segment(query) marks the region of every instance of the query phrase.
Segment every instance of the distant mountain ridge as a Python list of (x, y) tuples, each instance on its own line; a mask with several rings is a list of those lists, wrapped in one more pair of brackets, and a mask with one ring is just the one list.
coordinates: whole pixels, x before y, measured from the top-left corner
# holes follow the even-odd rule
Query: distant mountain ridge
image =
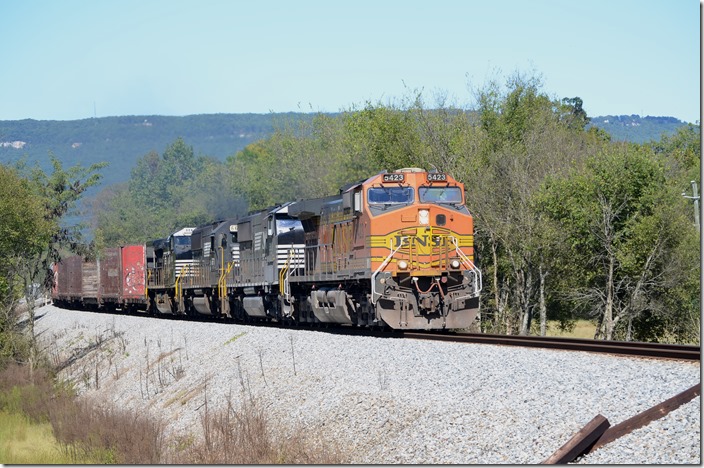
[[(196, 155), (207, 155), (221, 160), (240, 151), (247, 145), (270, 136), (278, 126), (302, 119), (312, 119), (315, 114), (303, 113), (272, 113), (268, 114), (205, 114), (180, 117), (170, 116), (127, 116), (92, 118), (69, 121), (50, 121), (30, 120), (0, 121), (0, 163), (11, 164), (25, 156), (30, 165), (37, 161), (44, 170), (50, 170), (48, 153), (52, 152), (67, 168), (79, 163), (85, 167), (98, 162), (107, 161), (111, 165), (103, 171), (104, 176), (103, 185), (127, 181), (137, 160), (151, 151), (161, 153), (180, 136), (194, 149)], [(592, 117), (589, 125), (601, 128), (612, 135), (613, 141), (630, 141), (640, 143), (659, 139), (663, 133), (672, 134), (680, 127), (688, 124), (672, 117), (609, 116)]]
[(677, 132), (678, 128), (688, 125), (688, 124), (673, 117), (662, 117), (648, 116), (642, 117), (635, 115), (612, 115), (592, 117), (589, 126), (601, 128), (611, 135), (613, 141), (628, 141), (636, 143), (643, 143), (660, 140), (663, 134), (671, 135)]
[(281, 113), (277, 114), (206, 114), (181, 117), (169, 116), (127, 116), (92, 118), (69, 121), (42, 121), (34, 120), (0, 121), (0, 163), (12, 163), (25, 156), (30, 164), (37, 162), (46, 170), (50, 168), (48, 155), (51, 151), (67, 168), (76, 164), (84, 166), (103, 161), (110, 162), (109, 167), (103, 171), (104, 177), (103, 185), (127, 181), (137, 160), (152, 151), (160, 154), (180, 136), (192, 147), (196, 155), (207, 155), (221, 160), (240, 151), (249, 144), (268, 137), (274, 132), (275, 127), (292, 120), (312, 118), (312, 114), (296, 113)]

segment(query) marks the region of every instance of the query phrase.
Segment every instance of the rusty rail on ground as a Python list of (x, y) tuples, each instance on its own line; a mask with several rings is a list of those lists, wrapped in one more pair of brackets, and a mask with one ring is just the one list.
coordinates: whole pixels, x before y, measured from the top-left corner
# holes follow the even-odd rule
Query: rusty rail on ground
[(574, 461), (579, 457), (590, 453), (610, 443), (619, 438), (647, 425), (651, 422), (663, 417), (701, 394), (701, 382), (694, 386), (655, 406), (632, 417), (612, 427), (605, 417), (599, 414), (554, 453), (541, 464), (566, 464)]
[(601, 353), (646, 357), (699, 361), (701, 350), (700, 346), (672, 344), (595, 340), (559, 337), (524, 336), (516, 335), (500, 335), (469, 333), (443, 333), (403, 332), (403, 338), (423, 339), (443, 341), (529, 347)]

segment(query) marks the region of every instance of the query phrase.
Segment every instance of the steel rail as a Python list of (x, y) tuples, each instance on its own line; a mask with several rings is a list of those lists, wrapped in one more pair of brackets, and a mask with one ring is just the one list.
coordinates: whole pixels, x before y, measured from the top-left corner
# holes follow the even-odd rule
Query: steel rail
[[(296, 324), (294, 328), (298, 328), (337, 334), (391, 338), (403, 338), (465, 343), (472, 343), (528, 347), (634, 356), (695, 361), (700, 361), (701, 350), (699, 346), (656, 343), (613, 341), (607, 341), (562, 337), (551, 337), (466, 333), (448, 331), (444, 332), (409, 331), (373, 328), (373, 329), (344, 326), (300, 324)], [(158, 314), (157, 318), (180, 320), (186, 319), (205, 322), (234, 323), (231, 319), (204, 315), (194, 316)], [(252, 323), (241, 323), (241, 325), (253, 325), (277, 328), (288, 328), (293, 325), (274, 322), (258, 322)], [(119, 315), (127, 313), (117, 311), (111, 313)]]
[(529, 336), (481, 334), (471, 333), (444, 333), (402, 332), (404, 338), (467, 343), (476, 343), (500, 345), (530, 347), (599, 353), (603, 353), (644, 357), (699, 361), (701, 352), (700, 346), (686, 345), (616, 341), (604, 341), (572, 338)]

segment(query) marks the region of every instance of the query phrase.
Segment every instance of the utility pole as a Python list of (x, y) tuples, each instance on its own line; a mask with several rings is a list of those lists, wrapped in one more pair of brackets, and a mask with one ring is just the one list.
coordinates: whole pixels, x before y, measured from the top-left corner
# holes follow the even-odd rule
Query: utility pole
[(693, 192), (693, 196), (686, 195), (686, 192), (682, 192), (682, 196), (686, 198), (694, 200), (695, 220), (695, 224), (699, 232), (700, 230), (700, 218), (699, 203), (700, 197), (698, 193), (698, 190), (696, 181), (691, 181)]

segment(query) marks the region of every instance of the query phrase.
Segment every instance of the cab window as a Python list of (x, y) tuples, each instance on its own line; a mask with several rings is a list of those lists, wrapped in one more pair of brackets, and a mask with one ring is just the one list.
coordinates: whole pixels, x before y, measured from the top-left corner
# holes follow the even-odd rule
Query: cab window
[(285, 244), (303, 244), (305, 241), (304, 236), (304, 232), (301, 221), (296, 219), (276, 217), (276, 223), (278, 242), (280, 245)]
[(373, 187), (368, 189), (367, 197), (369, 205), (380, 204), (403, 204), (412, 203), (414, 200), (414, 192), (413, 187)]
[(421, 203), (437, 203), (462, 204), (462, 193), (460, 187), (433, 187), (421, 186), (419, 189), (419, 197)]

